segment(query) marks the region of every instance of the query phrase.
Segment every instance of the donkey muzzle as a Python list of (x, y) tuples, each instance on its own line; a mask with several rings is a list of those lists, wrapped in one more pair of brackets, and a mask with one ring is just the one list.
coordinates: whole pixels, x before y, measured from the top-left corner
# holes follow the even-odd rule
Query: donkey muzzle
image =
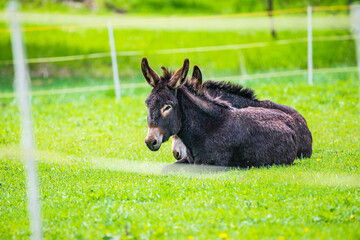
[(160, 147), (162, 143), (163, 139), (163, 135), (161, 129), (158, 127), (150, 127), (149, 126), (147, 135), (145, 139), (145, 143), (150, 150), (153, 151), (157, 151)]
[(175, 135), (173, 136), (172, 147), (172, 152), (175, 159), (179, 160), (187, 156), (186, 151), (186, 147), (180, 139)]
[(172, 153), (174, 157), (176, 160), (180, 160), (181, 158), (181, 152), (177, 150), (173, 150)]

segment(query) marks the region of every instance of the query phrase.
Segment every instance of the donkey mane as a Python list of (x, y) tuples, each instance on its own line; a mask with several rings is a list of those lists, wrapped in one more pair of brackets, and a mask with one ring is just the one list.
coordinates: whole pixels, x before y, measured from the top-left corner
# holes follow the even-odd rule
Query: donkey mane
[(220, 90), (246, 98), (251, 99), (249, 100), (259, 101), (253, 90), (249, 88), (245, 88), (241, 85), (229, 82), (223, 81), (218, 82), (216, 81), (209, 80), (203, 83), (203, 88), (208, 89)]
[[(208, 89), (221, 90), (231, 94), (234, 94), (255, 101), (259, 101), (253, 90), (249, 88), (244, 88), (244, 86), (230, 82), (222, 81), (219, 82), (217, 81), (208, 80), (202, 84), (202, 88), (204, 89)], [(164, 67), (162, 67), (163, 72), (163, 76), (160, 76), (162, 80), (166, 81), (170, 80), (172, 76), (174, 73), (173, 71), (169, 71)], [(193, 84), (188, 81), (188, 79), (187, 78), (185, 85), (192, 90), (196, 92), (199, 92)]]
[(174, 74), (174, 71), (170, 70), (172, 71), (170, 71), (166, 68), (163, 66), (161, 67), (163, 71), (163, 75), (161, 76), (161, 80), (164, 81), (169, 81)]

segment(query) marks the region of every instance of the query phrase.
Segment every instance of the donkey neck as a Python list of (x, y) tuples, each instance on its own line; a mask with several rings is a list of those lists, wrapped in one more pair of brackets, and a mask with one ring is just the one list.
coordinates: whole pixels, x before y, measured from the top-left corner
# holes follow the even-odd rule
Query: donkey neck
[(181, 87), (183, 88), (178, 89), (177, 97), (181, 113), (181, 127), (179, 133), (177, 134), (183, 141), (188, 148), (195, 143), (200, 140), (209, 132), (214, 131), (217, 127), (221, 125), (226, 115), (227, 107), (216, 104), (216, 100), (208, 99), (203, 96), (199, 96), (194, 93), (190, 91), (185, 87)]

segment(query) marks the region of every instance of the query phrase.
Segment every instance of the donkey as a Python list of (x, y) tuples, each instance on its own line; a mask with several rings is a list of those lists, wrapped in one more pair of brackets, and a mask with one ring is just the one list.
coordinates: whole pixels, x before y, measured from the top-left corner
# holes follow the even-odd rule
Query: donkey
[(241, 109), (236, 109), (224, 101), (210, 97), (203, 91), (197, 90), (193, 84), (186, 84), (186, 78), (189, 68), (189, 60), (185, 59), (183, 66), (172, 76), (166, 73), (161, 78), (149, 65), (147, 59), (143, 57), (141, 65), (142, 72), (146, 80), (153, 88), (145, 102), (148, 109), (148, 131), (145, 142), (150, 150), (157, 151), (163, 142), (167, 141), (171, 135), (177, 135), (187, 147), (187, 156), (175, 163), (203, 164), (208, 165), (245, 167), (270, 165), (275, 164), (292, 164), (296, 156), (297, 143), (294, 120), (290, 116), (279, 110), (249, 107)]
[[(297, 153), (297, 158), (310, 158), (312, 154), (312, 136), (307, 124), (305, 118), (294, 109), (290, 107), (273, 102), (269, 100), (258, 100), (255, 95), (253, 90), (248, 88), (244, 88), (240, 85), (229, 83), (223, 81), (221, 82), (207, 81), (203, 84), (202, 79), (202, 75), (200, 70), (195, 64), (190, 82), (195, 89), (206, 91), (212, 98), (219, 98), (230, 103), (234, 108), (259, 107), (273, 109), (277, 109), (291, 116), (295, 123), (295, 132), (298, 144)], [(180, 138), (176, 136), (173, 136), (172, 148), (173, 156), (178, 160), (186, 156), (186, 149)], [(164, 66), (163, 68), (164, 74), (171, 75)]]

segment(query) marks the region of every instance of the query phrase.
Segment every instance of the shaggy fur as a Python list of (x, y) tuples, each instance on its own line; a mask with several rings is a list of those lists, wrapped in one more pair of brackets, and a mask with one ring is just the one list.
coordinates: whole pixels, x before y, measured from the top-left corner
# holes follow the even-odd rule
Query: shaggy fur
[[(217, 98), (229, 103), (232, 107), (239, 108), (256, 107), (279, 110), (291, 116), (295, 124), (295, 132), (298, 144), (297, 149), (297, 157), (302, 158), (310, 158), (312, 154), (312, 136), (307, 124), (305, 118), (294, 109), (290, 107), (273, 102), (269, 100), (258, 100), (252, 89), (246, 88), (240, 85), (222, 81), (223, 82), (207, 81), (203, 83), (200, 69), (195, 65), (193, 75), (188, 86), (200, 92), (205, 92), (214, 98)], [(185, 146), (180, 143), (181, 139), (173, 139), (174, 142), (173, 147), (173, 154), (176, 159), (186, 157), (182, 154), (179, 154), (178, 149), (182, 152), (187, 152), (179, 148), (183, 147)]]
[[(296, 157), (297, 139), (295, 133), (295, 126), (293, 118), (283, 112), (278, 110), (250, 107), (242, 109), (233, 108), (230, 104), (208, 96), (206, 92), (202, 91), (190, 84), (184, 85), (189, 63), (186, 59), (183, 66), (178, 72), (177, 77), (172, 76), (170, 80), (150, 74), (153, 70), (148, 65), (146, 59), (143, 59), (142, 69), (146, 80), (150, 83), (156, 83), (146, 101), (148, 108), (148, 128), (155, 127), (161, 130), (161, 137), (148, 135), (146, 142), (150, 150), (157, 151), (160, 147), (159, 142), (165, 142), (170, 135), (176, 135), (180, 137), (187, 148), (188, 155), (176, 163), (204, 164), (209, 165), (246, 167), (279, 164), (291, 164)], [(161, 108), (171, 104), (172, 109), (165, 119), (159, 119)], [(148, 79), (153, 77), (157, 79)]]

